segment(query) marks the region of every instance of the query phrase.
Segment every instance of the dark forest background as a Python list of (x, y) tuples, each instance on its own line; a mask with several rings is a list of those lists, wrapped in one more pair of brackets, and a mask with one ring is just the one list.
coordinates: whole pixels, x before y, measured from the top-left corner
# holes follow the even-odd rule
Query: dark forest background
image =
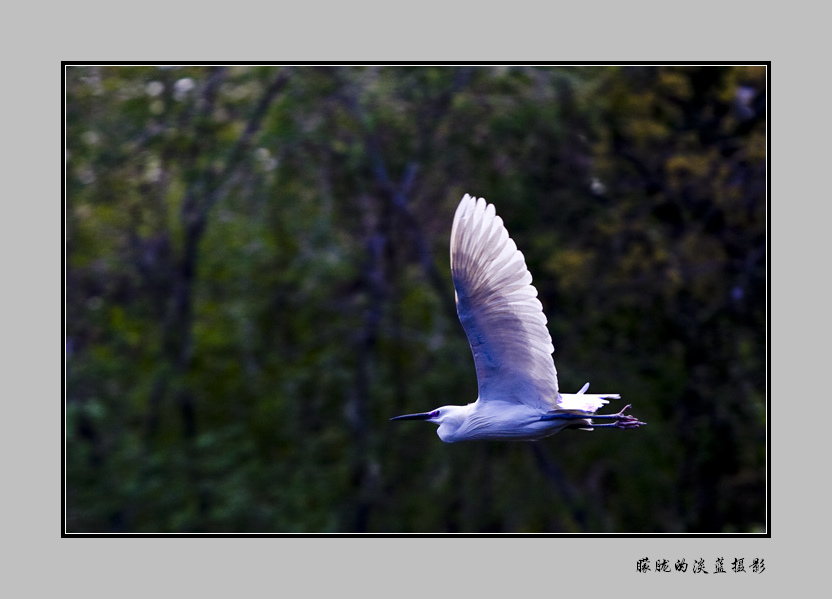
[[(757, 533), (766, 531), (766, 70), (763, 66), (504, 67), (88, 67), (66, 69), (66, 528), (68, 532), (477, 532)], [(574, 392), (590, 380), (592, 392), (618, 392), (648, 426), (632, 431), (563, 432), (539, 443), (441, 443), (432, 424), (387, 421), (392, 416), (476, 399), (476, 380), (470, 350), (455, 314), (447, 246), (454, 210), (464, 192), (492, 201), (527, 261), (549, 321), (562, 390)]]

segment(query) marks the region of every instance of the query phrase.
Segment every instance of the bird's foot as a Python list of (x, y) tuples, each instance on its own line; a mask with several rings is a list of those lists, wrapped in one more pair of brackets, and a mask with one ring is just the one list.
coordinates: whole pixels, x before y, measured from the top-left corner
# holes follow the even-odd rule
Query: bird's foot
[(613, 415), (612, 415), (616, 420), (614, 424), (614, 427), (624, 429), (636, 428), (647, 423), (639, 421), (636, 417), (623, 413), (632, 406), (628, 404), (619, 412)]

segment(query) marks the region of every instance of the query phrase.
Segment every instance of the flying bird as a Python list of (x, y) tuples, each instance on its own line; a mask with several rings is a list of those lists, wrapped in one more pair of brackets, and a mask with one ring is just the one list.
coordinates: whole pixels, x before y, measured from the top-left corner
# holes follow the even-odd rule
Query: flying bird
[[(466, 334), (473, 354), (478, 382), (478, 399), (466, 405), (446, 405), (428, 412), (397, 416), (390, 420), (425, 420), (439, 425), (437, 433), (441, 440), (449, 443), (467, 440), (520, 440), (535, 441), (552, 435), (563, 429), (636, 428), (644, 424), (635, 417), (624, 413), (631, 405), (614, 414), (599, 415), (595, 412), (611, 399), (620, 399), (618, 394), (587, 395), (588, 382), (575, 394), (559, 394), (556, 369), (551, 355), (554, 351), (545, 316), (523, 256), (509, 234), (493, 205), (465, 194), (456, 210), (450, 240), (450, 260), (458, 315)], [(608, 421), (598, 425), (597, 420)]]

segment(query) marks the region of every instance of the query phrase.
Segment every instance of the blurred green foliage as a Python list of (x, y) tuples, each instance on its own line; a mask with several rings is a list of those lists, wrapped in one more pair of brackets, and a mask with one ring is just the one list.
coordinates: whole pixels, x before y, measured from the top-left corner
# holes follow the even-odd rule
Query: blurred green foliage
[[(88, 67), (66, 69), (66, 528), (70, 532), (762, 532), (766, 526), (766, 75), (764, 67)], [(476, 399), (473, 360), (455, 314), (447, 255), (453, 210), (466, 191), (493, 201), (532, 271), (553, 334), (561, 388), (574, 392), (588, 379), (594, 392), (620, 392), (647, 426), (635, 431), (565, 432), (538, 443), (441, 444), (432, 425), (388, 422), (392, 416)]]

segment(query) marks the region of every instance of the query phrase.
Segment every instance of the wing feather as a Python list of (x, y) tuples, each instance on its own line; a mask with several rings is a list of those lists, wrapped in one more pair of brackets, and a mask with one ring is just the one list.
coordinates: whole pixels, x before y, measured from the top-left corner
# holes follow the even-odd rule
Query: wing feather
[(478, 379), (480, 401), (499, 400), (521, 402), (537, 409), (548, 410), (555, 407), (558, 394), (557, 376), (551, 354), (554, 350), (544, 314), (523, 255), (517, 248), (492, 204), (487, 204), (483, 198), (476, 199), (466, 194), (457, 208), (452, 228), (450, 249), (452, 274), (456, 295), (457, 311), (473, 353)]

